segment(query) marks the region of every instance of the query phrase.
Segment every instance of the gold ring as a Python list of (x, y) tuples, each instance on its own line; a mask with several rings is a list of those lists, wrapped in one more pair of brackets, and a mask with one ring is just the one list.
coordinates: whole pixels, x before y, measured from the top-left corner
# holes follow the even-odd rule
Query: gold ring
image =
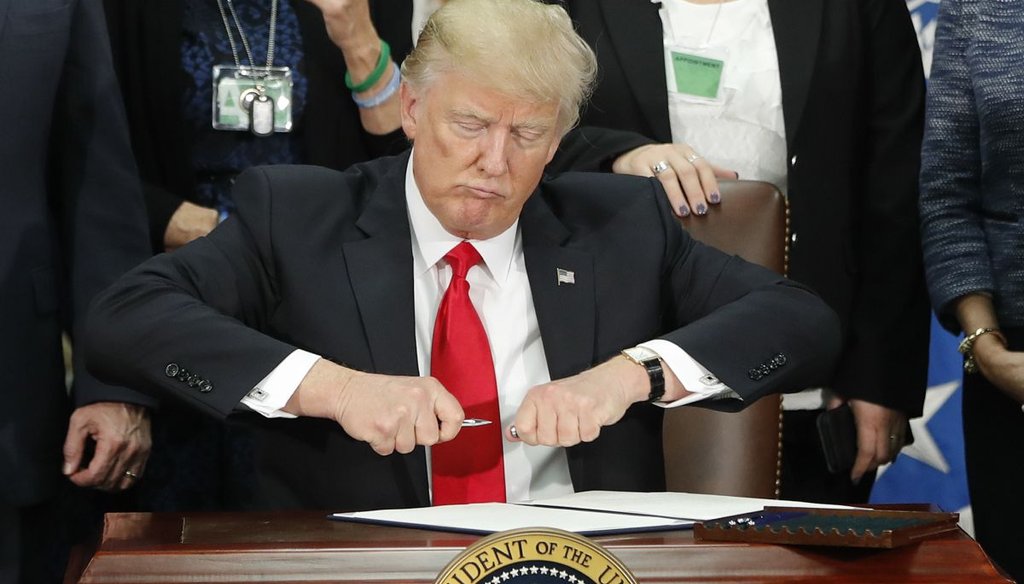
[(138, 479), (138, 475), (132, 471), (127, 469), (124, 473), (125, 476), (132, 480), (136, 480)]

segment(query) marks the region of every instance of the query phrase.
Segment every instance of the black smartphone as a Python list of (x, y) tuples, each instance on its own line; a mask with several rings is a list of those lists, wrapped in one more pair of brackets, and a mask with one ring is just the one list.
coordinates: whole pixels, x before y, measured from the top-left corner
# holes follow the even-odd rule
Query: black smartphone
[(852, 467), (855, 461), (857, 450), (857, 438), (855, 420), (850, 406), (846, 403), (838, 407), (823, 411), (816, 419), (817, 428), (827, 466), (830, 472), (834, 474), (848, 472)]
[[(835, 474), (849, 472), (853, 467), (857, 453), (857, 434), (855, 421), (853, 413), (848, 403), (844, 403), (839, 407), (824, 411), (817, 417), (816, 422), (821, 444), (829, 471)], [(908, 422), (905, 428), (904, 435), (904, 443), (901, 447), (914, 443), (913, 435)]]

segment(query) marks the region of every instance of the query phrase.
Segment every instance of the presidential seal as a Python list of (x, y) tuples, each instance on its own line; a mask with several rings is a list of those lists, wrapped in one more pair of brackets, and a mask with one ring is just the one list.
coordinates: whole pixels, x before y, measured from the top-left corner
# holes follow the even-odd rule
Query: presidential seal
[(594, 542), (572, 532), (549, 528), (530, 528), (499, 532), (482, 539), (464, 551), (449, 563), (436, 579), (435, 584), (636, 584), (636, 579), (617, 558)]

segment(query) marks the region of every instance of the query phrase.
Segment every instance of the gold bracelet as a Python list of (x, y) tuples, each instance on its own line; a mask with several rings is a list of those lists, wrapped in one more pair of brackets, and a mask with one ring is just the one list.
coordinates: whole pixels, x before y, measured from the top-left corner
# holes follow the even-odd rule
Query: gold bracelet
[(972, 333), (966, 336), (960, 343), (957, 350), (964, 356), (964, 362), (963, 366), (966, 373), (976, 373), (978, 368), (973, 352), (974, 343), (983, 335), (991, 333), (998, 338), (1005, 347), (1007, 342), (1005, 337), (998, 328), (992, 327), (983, 327), (977, 329)]

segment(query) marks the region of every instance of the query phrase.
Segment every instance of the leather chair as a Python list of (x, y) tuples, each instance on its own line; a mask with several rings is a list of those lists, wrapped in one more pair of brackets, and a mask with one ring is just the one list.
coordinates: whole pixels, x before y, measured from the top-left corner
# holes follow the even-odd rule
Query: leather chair
[[(663, 434), (667, 490), (672, 491), (769, 498), (777, 498), (781, 465), (781, 396), (771, 394), (735, 413), (713, 411), (700, 408), (682, 407), (666, 411)], [(724, 181), (720, 183), (721, 204), (711, 206), (706, 216), (681, 218), (682, 226), (697, 240), (785, 274), (788, 266), (788, 211), (785, 198), (773, 184), (757, 181)]]

